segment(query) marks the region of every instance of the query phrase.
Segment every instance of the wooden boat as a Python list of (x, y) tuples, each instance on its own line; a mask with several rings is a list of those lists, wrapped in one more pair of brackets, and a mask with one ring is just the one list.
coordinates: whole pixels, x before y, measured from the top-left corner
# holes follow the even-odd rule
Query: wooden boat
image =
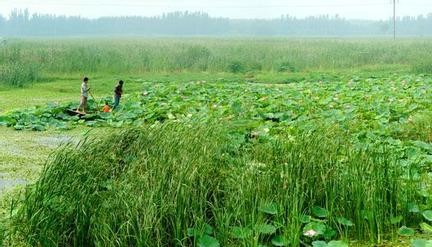
[(66, 113), (70, 115), (71, 116), (79, 116), (80, 118), (85, 116), (86, 114), (75, 109), (66, 109)]
[(83, 119), (86, 121), (90, 121), (94, 120), (99, 119), (101, 118), (99, 114), (96, 112), (89, 112), (85, 113), (78, 111), (75, 109), (66, 109), (65, 111), (68, 115), (73, 116), (77, 116), (81, 119)]

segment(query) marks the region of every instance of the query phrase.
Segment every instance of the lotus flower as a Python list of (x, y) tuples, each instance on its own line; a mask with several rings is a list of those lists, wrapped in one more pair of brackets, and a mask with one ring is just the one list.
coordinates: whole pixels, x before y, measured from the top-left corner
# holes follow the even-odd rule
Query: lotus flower
[(314, 237), (318, 235), (318, 234), (319, 233), (314, 230), (307, 230), (309, 231), (305, 231), (303, 234), (308, 237)]

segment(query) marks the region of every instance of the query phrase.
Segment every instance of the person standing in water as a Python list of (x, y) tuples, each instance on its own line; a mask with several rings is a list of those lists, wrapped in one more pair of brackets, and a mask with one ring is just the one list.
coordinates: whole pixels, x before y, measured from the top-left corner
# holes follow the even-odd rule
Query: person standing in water
[[(81, 97), (80, 104), (77, 109), (77, 113), (78, 112), (85, 114), (86, 114), (88, 98), (88, 96), (90, 89), (88, 86), (88, 84), (89, 78), (85, 77), (81, 85)], [(81, 110), (83, 111), (80, 111)]]
[(121, 97), (122, 97), (123, 91), (123, 85), (124, 83), (121, 79), (116, 86), (114, 92), (114, 101), (113, 110), (117, 108), (119, 106)]

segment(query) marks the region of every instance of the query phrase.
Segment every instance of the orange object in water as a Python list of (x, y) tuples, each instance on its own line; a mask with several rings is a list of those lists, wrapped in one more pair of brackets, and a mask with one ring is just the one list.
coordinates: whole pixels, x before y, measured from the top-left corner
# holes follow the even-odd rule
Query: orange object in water
[(108, 105), (104, 105), (103, 109), (101, 110), (105, 113), (107, 113), (111, 111), (111, 109)]

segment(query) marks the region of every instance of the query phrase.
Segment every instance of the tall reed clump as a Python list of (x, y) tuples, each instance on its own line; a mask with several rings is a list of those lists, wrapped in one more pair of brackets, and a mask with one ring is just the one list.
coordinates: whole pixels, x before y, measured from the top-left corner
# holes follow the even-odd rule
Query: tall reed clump
[(13, 62), (0, 68), (0, 82), (7, 86), (18, 87), (22, 87), (28, 84), (35, 82), (38, 78), (38, 72), (36, 66), (20, 62)]
[(39, 78), (39, 74), (38, 61), (35, 61), (35, 57), (30, 52), (19, 45), (11, 46), (12, 47), (7, 46), (0, 48), (0, 84), (3, 84), (7, 86), (18, 87), (22, 87), (28, 84), (35, 82)]
[[(322, 132), (300, 133), (294, 136), (281, 137), (274, 141), (253, 147), (250, 152), (248, 161), (232, 168), (225, 181), (225, 205), (223, 219), (230, 224), (249, 229), (256, 229), (264, 224), (271, 224), (279, 227), (278, 231), (290, 246), (300, 246), (311, 239), (302, 235), (309, 229), (314, 229), (317, 238), (330, 239), (336, 236), (354, 239), (363, 239), (373, 242), (378, 242), (390, 236), (394, 229), (390, 219), (399, 215), (406, 215), (406, 206), (408, 201), (405, 196), (414, 193), (413, 188), (405, 188), (401, 178), (402, 170), (395, 156), (385, 149), (361, 151), (352, 147), (346, 135), (340, 131), (332, 129), (323, 129)], [(244, 246), (256, 246), (264, 237), (255, 231)], [(273, 209), (272, 217), (262, 213), (267, 211), (269, 207)], [(319, 220), (324, 220), (325, 224), (321, 224)], [(316, 233), (322, 228), (323, 233)]]
[(314, 240), (327, 240), (339, 238), (351, 238), (377, 241), (387, 233), (394, 230), (390, 222), (392, 216), (403, 214), (406, 193), (411, 193), (401, 185), (401, 167), (387, 150), (359, 151), (352, 148), (342, 132), (330, 130), (326, 132), (302, 133), (265, 140), (247, 135), (243, 138), (232, 138), (224, 127), (208, 125), (169, 124), (126, 130), (101, 139), (88, 139), (75, 148), (71, 146), (64, 147), (51, 157), (38, 182), (28, 188), (20, 208), (14, 218), (15, 224), (14, 234), (33, 246), (196, 246), (219, 246), (204, 243), (218, 243), (222, 246), (256, 246), (277, 241), (285, 246), (299, 246), (312, 240), (303, 235), (307, 229), (314, 230)]
[(217, 205), (219, 179), (223, 178), (217, 173), (224, 168), (213, 165), (212, 161), (219, 153), (224, 142), (211, 128), (199, 128), (192, 130), (189, 126), (166, 125), (161, 127), (129, 130), (120, 134), (114, 134), (102, 140), (95, 139), (84, 142), (75, 150), (71, 147), (66, 147), (61, 150), (50, 160), (39, 181), (27, 193), (19, 219), (22, 223), (20, 229), (30, 244), (36, 246), (171, 246), (184, 242), (185, 232), (188, 227), (212, 217), (211, 212), (212, 203)]

